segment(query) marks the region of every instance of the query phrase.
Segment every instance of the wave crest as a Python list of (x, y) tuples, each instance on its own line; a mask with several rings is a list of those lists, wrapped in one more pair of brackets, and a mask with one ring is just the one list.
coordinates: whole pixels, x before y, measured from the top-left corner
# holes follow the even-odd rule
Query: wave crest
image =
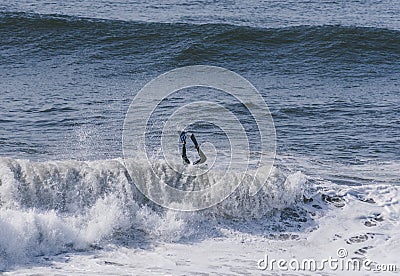
[[(116, 242), (123, 240), (133, 241), (138, 239), (176, 241), (194, 234), (202, 221), (206, 221), (212, 218), (233, 220), (240, 219), (250, 220), (267, 216), (271, 211), (285, 208), (293, 204), (303, 194), (307, 181), (305, 176), (299, 172), (287, 175), (276, 167), (267, 182), (257, 195), (251, 197), (245, 185), (240, 185), (231, 196), (216, 206), (199, 212), (178, 212), (164, 209), (152, 203), (140, 193), (132, 182), (121, 159), (84, 162), (80, 161), (61, 161), (35, 162), (0, 157), (0, 226), (2, 235), (0, 241), (1, 255), (7, 262), (14, 258), (20, 259), (32, 255), (50, 254), (72, 250), (78, 250), (92, 246), (106, 240)], [(167, 165), (160, 160), (159, 170), (169, 175), (172, 185), (188, 188), (194, 180), (183, 182), (181, 176), (168, 170)], [(143, 161), (141, 171), (151, 170)], [(226, 181), (233, 181), (235, 177), (228, 177)], [(148, 181), (157, 181), (144, 177)]]

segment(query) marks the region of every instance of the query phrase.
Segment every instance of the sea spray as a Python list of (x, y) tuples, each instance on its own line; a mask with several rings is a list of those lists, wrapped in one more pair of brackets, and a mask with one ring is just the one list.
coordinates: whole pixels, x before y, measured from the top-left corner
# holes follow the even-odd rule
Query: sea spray
[[(1, 198), (0, 226), (1, 230), (0, 245), (1, 258), (5, 263), (45, 254), (55, 254), (72, 250), (90, 249), (93, 245), (118, 242), (123, 240), (133, 242), (137, 239), (145, 239), (150, 243), (160, 241), (175, 242), (193, 235), (198, 235), (202, 224), (207, 224), (210, 230), (218, 220), (235, 219), (255, 220), (267, 216), (271, 211), (285, 208), (291, 206), (302, 196), (307, 178), (299, 172), (287, 175), (275, 167), (273, 173), (258, 194), (252, 197), (245, 185), (240, 185), (227, 199), (213, 207), (199, 212), (179, 212), (165, 209), (152, 203), (139, 192), (131, 181), (121, 160), (75, 161), (68, 160), (62, 161), (36, 162), (6, 158), (0, 158), (1, 178), (0, 192)], [(173, 170), (165, 172), (173, 184), (184, 188), (194, 184), (190, 182), (180, 182), (180, 174), (172, 178)], [(228, 180), (238, 179), (227, 177)], [(146, 171), (144, 166), (141, 170)]]

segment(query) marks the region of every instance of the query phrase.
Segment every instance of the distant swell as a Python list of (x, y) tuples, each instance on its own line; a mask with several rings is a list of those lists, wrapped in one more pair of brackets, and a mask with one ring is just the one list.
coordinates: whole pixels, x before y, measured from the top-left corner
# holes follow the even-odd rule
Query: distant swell
[(321, 70), (330, 70), (324, 66), (341, 67), (369, 65), (369, 72), (374, 69), (373, 65), (378, 66), (377, 70), (390, 70), (385, 65), (397, 64), (400, 57), (400, 32), (394, 30), (358, 27), (328, 26), (304, 26), (270, 29), (216, 24), (194, 25), (186, 24), (146, 23), (82, 18), (54, 15), (43, 15), (19, 13), (0, 13), (0, 34), (3, 39), (0, 43), (6, 63), (21, 62), (24, 56), (29, 59), (33, 53), (35, 59), (44, 59), (54, 55), (79, 55), (80, 63), (101, 62), (105, 60), (118, 60), (131, 59), (143, 67), (152, 59), (166, 67), (190, 64), (209, 63), (223, 63), (226, 59), (241, 66), (251, 64), (254, 68), (265, 69), (273, 65), (286, 64), (281, 70), (298, 70), (300, 63), (302, 67), (317, 67)]

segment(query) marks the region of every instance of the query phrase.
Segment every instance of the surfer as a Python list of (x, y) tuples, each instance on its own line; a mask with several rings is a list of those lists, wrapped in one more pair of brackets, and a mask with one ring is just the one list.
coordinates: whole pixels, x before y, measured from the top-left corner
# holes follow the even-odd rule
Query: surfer
[[(200, 148), (194, 134), (190, 134), (192, 135), (190, 137), (198, 153), (200, 158), (193, 163), (193, 165), (201, 164), (205, 162), (207, 159), (205, 155)], [(188, 158), (186, 154), (186, 134), (183, 130), (180, 135), (180, 140), (182, 144), (182, 157), (183, 161), (187, 164), (190, 164), (190, 160)]]

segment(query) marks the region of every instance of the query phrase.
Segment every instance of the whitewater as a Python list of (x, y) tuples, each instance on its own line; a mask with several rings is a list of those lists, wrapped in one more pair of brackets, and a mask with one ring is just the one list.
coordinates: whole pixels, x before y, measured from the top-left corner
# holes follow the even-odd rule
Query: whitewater
[[(223, 273), (258, 273), (257, 261), (267, 254), (277, 259), (295, 256), (309, 258), (313, 256), (336, 257), (336, 251), (340, 248), (345, 248), (353, 258), (369, 258), (376, 262), (396, 264), (399, 239), (398, 227), (399, 203), (399, 190), (397, 186), (384, 185), (344, 186), (308, 177), (300, 172), (290, 172), (282, 168), (275, 167), (265, 186), (253, 197), (249, 196), (249, 192), (239, 187), (230, 197), (217, 206), (199, 212), (181, 212), (164, 209), (150, 202), (136, 189), (129, 176), (122, 160), (92, 161), (67, 161), (35, 162), (1, 158), (1, 223), (2, 269), (7, 271), (12, 266), (11, 274), (52, 274), (56, 272), (80, 274), (140, 274), (191, 273), (195, 271), (209, 273), (216, 271)], [(161, 163), (160, 169), (166, 174), (177, 174)], [(235, 175), (227, 177), (226, 181), (235, 181)], [(189, 180), (180, 184), (193, 185)]]

